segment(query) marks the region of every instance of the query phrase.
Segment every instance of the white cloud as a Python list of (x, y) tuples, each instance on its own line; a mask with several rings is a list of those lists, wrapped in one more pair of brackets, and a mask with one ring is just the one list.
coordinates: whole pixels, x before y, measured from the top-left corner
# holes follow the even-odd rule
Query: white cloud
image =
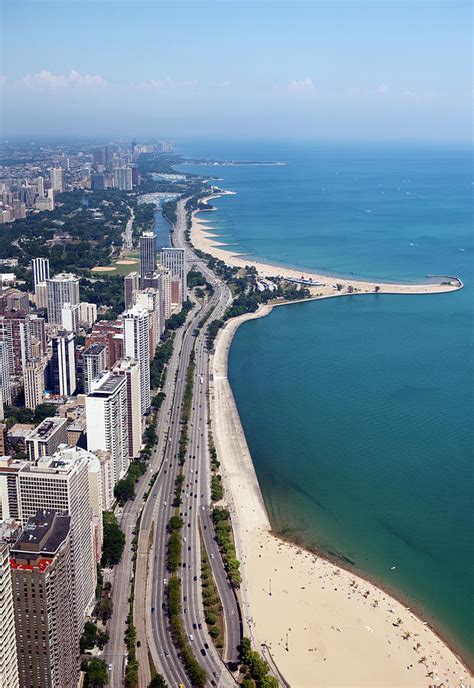
[(386, 84), (380, 84), (376, 87), (375, 92), (378, 94), (385, 95), (383, 94), (388, 94), (390, 89), (389, 88)]
[(0, 85), (3, 85), (7, 83), (8, 82), (8, 78), (4, 75), (0, 75)]
[(375, 88), (363, 89), (357, 87), (351, 88), (347, 91), (348, 95), (353, 96), (364, 96), (385, 95), (393, 93), (387, 84), (382, 83), (376, 86)]
[(290, 81), (287, 85), (287, 90), (294, 92), (305, 92), (314, 91), (315, 86), (313, 81), (311, 77), (306, 77), (299, 80), (295, 79)]
[(17, 81), (17, 84), (31, 88), (63, 89), (74, 88), (103, 87), (107, 82), (101, 75), (82, 74), (76, 70), (72, 70), (67, 74), (55, 74), (47, 70), (41, 70), (40, 72), (26, 75)]
[(194, 88), (198, 87), (199, 83), (198, 81), (194, 80), (177, 81), (168, 77), (164, 79), (149, 80), (141, 83), (140, 82), (139, 86), (149, 89), (154, 90), (177, 89), (187, 89)]

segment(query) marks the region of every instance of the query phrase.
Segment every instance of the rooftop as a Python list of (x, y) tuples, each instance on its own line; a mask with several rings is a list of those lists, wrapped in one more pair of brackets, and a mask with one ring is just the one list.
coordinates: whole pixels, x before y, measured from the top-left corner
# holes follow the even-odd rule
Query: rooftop
[(11, 549), (11, 559), (22, 559), (29, 554), (35, 557), (42, 556), (50, 556), (55, 554), (69, 533), (71, 519), (69, 515), (59, 513), (54, 510), (39, 509), (28, 521), (24, 529)]
[(50, 417), (45, 419), (28, 435), (27, 440), (40, 440), (44, 441), (49, 439), (53, 433), (55, 433), (60, 427), (64, 426), (67, 422), (66, 418), (56, 417)]

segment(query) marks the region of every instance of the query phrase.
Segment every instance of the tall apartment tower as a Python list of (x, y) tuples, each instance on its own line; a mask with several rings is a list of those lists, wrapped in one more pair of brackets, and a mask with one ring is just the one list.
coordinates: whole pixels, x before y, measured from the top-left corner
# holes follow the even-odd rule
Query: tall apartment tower
[(172, 311), (171, 304), (172, 303), (171, 296), (171, 271), (167, 268), (161, 267), (159, 272), (160, 278), (160, 294), (162, 309), (162, 314), (163, 330), (164, 328), (164, 324), (171, 315)]
[(78, 458), (63, 456), (59, 457), (44, 456), (33, 463), (28, 462), (18, 471), (18, 488), (21, 516), (23, 524), (39, 509), (52, 509), (71, 515), (71, 546), (72, 552), (75, 612), (74, 620), (79, 635), (82, 631), (85, 615), (90, 609), (95, 597), (96, 571), (92, 531), (91, 527), (92, 513), (87, 458), (83, 457)]
[(146, 232), (143, 232), (140, 238), (140, 276), (142, 281), (146, 275), (155, 271), (156, 267), (156, 236), (154, 232), (150, 231)]
[(128, 430), (128, 451), (130, 459), (138, 457), (140, 451), (142, 440), (142, 423), (141, 406), (140, 383), (140, 368), (139, 364), (136, 360), (128, 358), (118, 361), (115, 365), (112, 371), (113, 375), (123, 376), (126, 380), (127, 410)]
[(149, 333), (150, 355), (150, 360), (152, 360), (155, 354), (155, 350), (161, 334), (161, 305), (160, 294), (158, 290), (149, 287), (136, 293), (136, 304), (147, 309), (149, 314)]
[(113, 169), (114, 179), (114, 187), (118, 189), (127, 191), (132, 190), (132, 169), (129, 167), (118, 167)]
[(68, 303), (72, 305), (79, 305), (79, 278), (75, 275), (71, 273), (60, 273), (46, 280), (48, 301), (48, 322), (53, 324), (62, 325), (62, 309), (64, 304)]
[(186, 283), (187, 271), (185, 249), (181, 248), (177, 248), (167, 247), (168, 248), (163, 248), (160, 254), (162, 267), (169, 269), (172, 278), (175, 277), (179, 277), (181, 284), (182, 301), (185, 302), (187, 295)]
[(26, 364), (24, 372), (24, 385), (25, 407), (34, 411), (38, 405), (42, 403), (45, 389), (45, 361), (41, 358), (34, 358), (29, 361)]
[(60, 167), (55, 167), (50, 170), (50, 179), (51, 189), (60, 193), (65, 191), (65, 170)]
[(40, 175), (37, 180), (38, 195), (42, 198), (43, 198), (45, 194), (44, 183), (44, 178)]
[(0, 340), (7, 342), (10, 370), (11, 374), (22, 376), (26, 362), (31, 358), (31, 320), (30, 316), (20, 311), (5, 311), (3, 315), (0, 315)]
[(79, 329), (80, 304), (73, 305), (69, 303), (64, 303), (61, 312), (61, 323), (63, 328), (69, 332), (78, 333)]
[(19, 688), (18, 665), (15, 626), (15, 619), (12, 582), (9, 557), (10, 547), (8, 543), (0, 540), (0, 688)]
[(122, 478), (128, 469), (129, 463), (128, 425), (127, 402), (127, 382), (124, 376), (112, 375), (108, 372), (101, 378), (93, 383), (91, 393), (86, 396), (87, 447), (89, 451), (104, 450), (110, 451), (112, 458), (112, 468), (114, 485)]
[(64, 396), (69, 396), (73, 395), (76, 389), (75, 345), (75, 338), (74, 333), (61, 330), (51, 338), (52, 350), (52, 356), (49, 363), (49, 386), (54, 393)]
[(124, 281), (124, 289), (125, 309), (129, 309), (134, 305), (136, 292), (140, 290), (140, 275), (136, 272), (132, 272), (125, 276)]
[(97, 379), (103, 372), (107, 370), (107, 348), (105, 343), (95, 343), (97, 344), (92, 344), (84, 350), (82, 355), (83, 361), (84, 394), (88, 394), (91, 393), (93, 380)]
[(0, 340), (0, 388), (2, 395), (2, 403), (6, 405), (11, 405), (12, 401), (10, 378), (10, 365), (8, 343), (5, 341)]
[(46, 258), (39, 257), (32, 260), (33, 281), (35, 293), (38, 284), (44, 282), (50, 278), (50, 269), (49, 260), (50, 259)]
[(78, 634), (71, 621), (74, 616), (73, 587), (71, 557), (71, 519), (68, 515), (42, 509), (30, 518), (19, 538), (11, 549), (10, 556), (18, 654), (18, 667), (21, 686), (32, 688), (73, 688), (77, 685), (79, 670)]
[(125, 357), (131, 358), (137, 360), (140, 366), (140, 381), (141, 413), (144, 414), (149, 410), (151, 404), (150, 389), (150, 377), (149, 354), (150, 350), (149, 337), (149, 317), (148, 310), (141, 306), (136, 305), (124, 313), (122, 317), (124, 332), (124, 351)]

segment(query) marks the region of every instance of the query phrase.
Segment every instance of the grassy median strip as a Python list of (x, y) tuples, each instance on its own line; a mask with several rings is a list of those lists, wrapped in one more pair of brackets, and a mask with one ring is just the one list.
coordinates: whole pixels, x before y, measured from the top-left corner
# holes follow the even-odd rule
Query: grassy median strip
[[(181, 588), (181, 581), (177, 574), (181, 564), (182, 544), (182, 532), (183, 522), (179, 514), (179, 507), (181, 503), (181, 495), (185, 477), (181, 468), (175, 480), (175, 489), (173, 505), (176, 509), (175, 513), (170, 519), (167, 527), (169, 536), (167, 547), (167, 570), (173, 574), (169, 579), (166, 592), (167, 606), (167, 611), (172, 637), (175, 644), (179, 651), (180, 658), (192, 684), (198, 688), (204, 688), (207, 681), (207, 674), (196, 658), (189, 643), (182, 617)], [(193, 349), (190, 356), (190, 360), (186, 374), (186, 384), (184, 392), (181, 419), (182, 426), (179, 449), (179, 462), (181, 466), (184, 464), (188, 441), (187, 428), (191, 410), (193, 393), (195, 365)]]
[(212, 572), (207, 554), (202, 537), (200, 532), (201, 550), (201, 571), (202, 595), (205, 618), (209, 633), (221, 657), (224, 645), (224, 631), (223, 608), (217, 587)]

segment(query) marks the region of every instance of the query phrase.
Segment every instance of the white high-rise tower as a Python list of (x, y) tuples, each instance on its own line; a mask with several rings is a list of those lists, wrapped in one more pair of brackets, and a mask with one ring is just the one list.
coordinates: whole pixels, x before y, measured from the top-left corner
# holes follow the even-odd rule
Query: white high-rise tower
[(124, 313), (122, 318), (124, 330), (124, 352), (125, 356), (137, 360), (140, 366), (140, 386), (141, 408), (142, 415), (149, 410), (151, 404), (150, 389), (150, 366), (149, 321), (149, 316), (147, 308), (137, 305)]

